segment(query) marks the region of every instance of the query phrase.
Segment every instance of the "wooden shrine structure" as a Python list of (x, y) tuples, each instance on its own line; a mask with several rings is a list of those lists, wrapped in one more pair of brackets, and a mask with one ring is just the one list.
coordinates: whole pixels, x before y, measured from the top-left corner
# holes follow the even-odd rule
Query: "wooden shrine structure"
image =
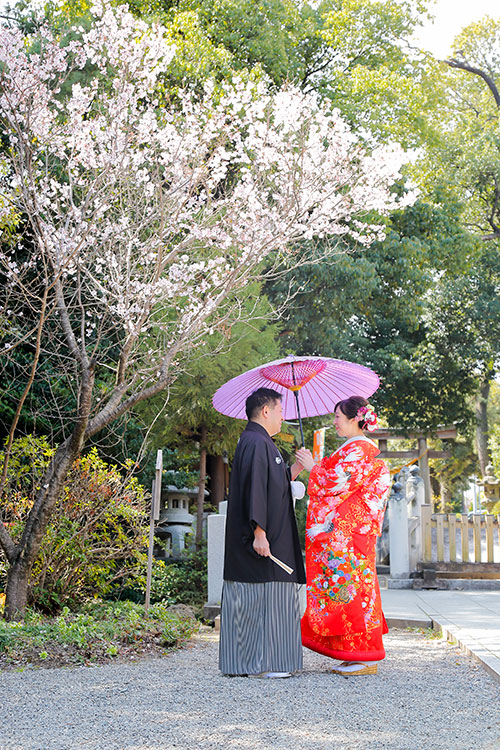
[[(378, 446), (381, 452), (379, 458), (392, 458), (401, 459), (405, 465), (412, 463), (418, 463), (425, 490), (425, 503), (432, 507), (432, 494), (429, 464), (429, 459), (440, 458), (448, 458), (452, 456), (447, 450), (437, 450), (429, 449), (428, 442), (429, 438), (450, 439), (455, 439), (457, 435), (456, 426), (439, 427), (431, 434), (416, 432), (411, 432), (406, 435), (396, 429), (378, 429), (370, 433), (369, 437), (378, 441)], [(395, 440), (413, 440), (416, 444), (415, 449), (403, 450), (389, 450), (388, 443)]]

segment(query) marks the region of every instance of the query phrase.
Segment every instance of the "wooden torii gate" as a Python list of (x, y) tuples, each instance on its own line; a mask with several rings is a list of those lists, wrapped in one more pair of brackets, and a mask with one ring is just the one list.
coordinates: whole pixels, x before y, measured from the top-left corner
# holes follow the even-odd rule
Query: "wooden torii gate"
[[(432, 494), (429, 465), (429, 459), (436, 458), (448, 458), (452, 455), (447, 451), (429, 449), (427, 440), (431, 437), (436, 437), (442, 439), (455, 439), (457, 435), (456, 426), (440, 427), (430, 435), (418, 432), (411, 432), (405, 435), (396, 429), (378, 429), (369, 433), (369, 437), (378, 441), (378, 446), (381, 452), (379, 458), (394, 458), (403, 459), (405, 463), (418, 461), (421, 476), (424, 482), (425, 492), (425, 502), (432, 507)], [(417, 441), (417, 449), (398, 451), (388, 450), (388, 442), (392, 440), (409, 440)]]

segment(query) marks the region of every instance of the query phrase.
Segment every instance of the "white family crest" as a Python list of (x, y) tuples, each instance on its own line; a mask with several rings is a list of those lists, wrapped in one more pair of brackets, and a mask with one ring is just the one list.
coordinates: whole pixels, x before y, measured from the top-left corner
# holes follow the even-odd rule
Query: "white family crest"
[(282, 460), (283, 459), (279, 456), (277, 456), (276, 455), (275, 460), (277, 464), (281, 464)]

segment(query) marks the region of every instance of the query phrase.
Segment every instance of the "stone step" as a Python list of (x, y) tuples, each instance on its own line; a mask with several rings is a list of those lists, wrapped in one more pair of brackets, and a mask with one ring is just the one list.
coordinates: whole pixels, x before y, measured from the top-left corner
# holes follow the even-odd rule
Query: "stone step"
[(432, 590), (430, 589), (453, 591), (500, 591), (500, 580), (496, 579), (468, 579), (444, 578), (437, 577), (432, 581), (427, 581), (417, 578), (413, 579), (413, 589), (418, 590)]

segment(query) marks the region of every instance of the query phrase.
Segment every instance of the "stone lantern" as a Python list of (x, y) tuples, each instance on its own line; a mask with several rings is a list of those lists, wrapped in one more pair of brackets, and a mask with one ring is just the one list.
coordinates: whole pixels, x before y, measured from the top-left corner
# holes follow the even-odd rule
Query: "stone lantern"
[(484, 496), (484, 500), (483, 504), (490, 513), (493, 507), (500, 499), (500, 480), (495, 475), (493, 465), (489, 463), (486, 467), (486, 474), (478, 484), (483, 488)]
[(189, 503), (198, 495), (198, 489), (179, 488), (169, 484), (162, 492), (159, 521), (155, 529), (155, 536), (165, 542), (164, 548), (156, 551), (159, 558), (180, 557), (186, 547), (185, 540), (186, 535), (192, 533), (194, 516), (189, 512)]

